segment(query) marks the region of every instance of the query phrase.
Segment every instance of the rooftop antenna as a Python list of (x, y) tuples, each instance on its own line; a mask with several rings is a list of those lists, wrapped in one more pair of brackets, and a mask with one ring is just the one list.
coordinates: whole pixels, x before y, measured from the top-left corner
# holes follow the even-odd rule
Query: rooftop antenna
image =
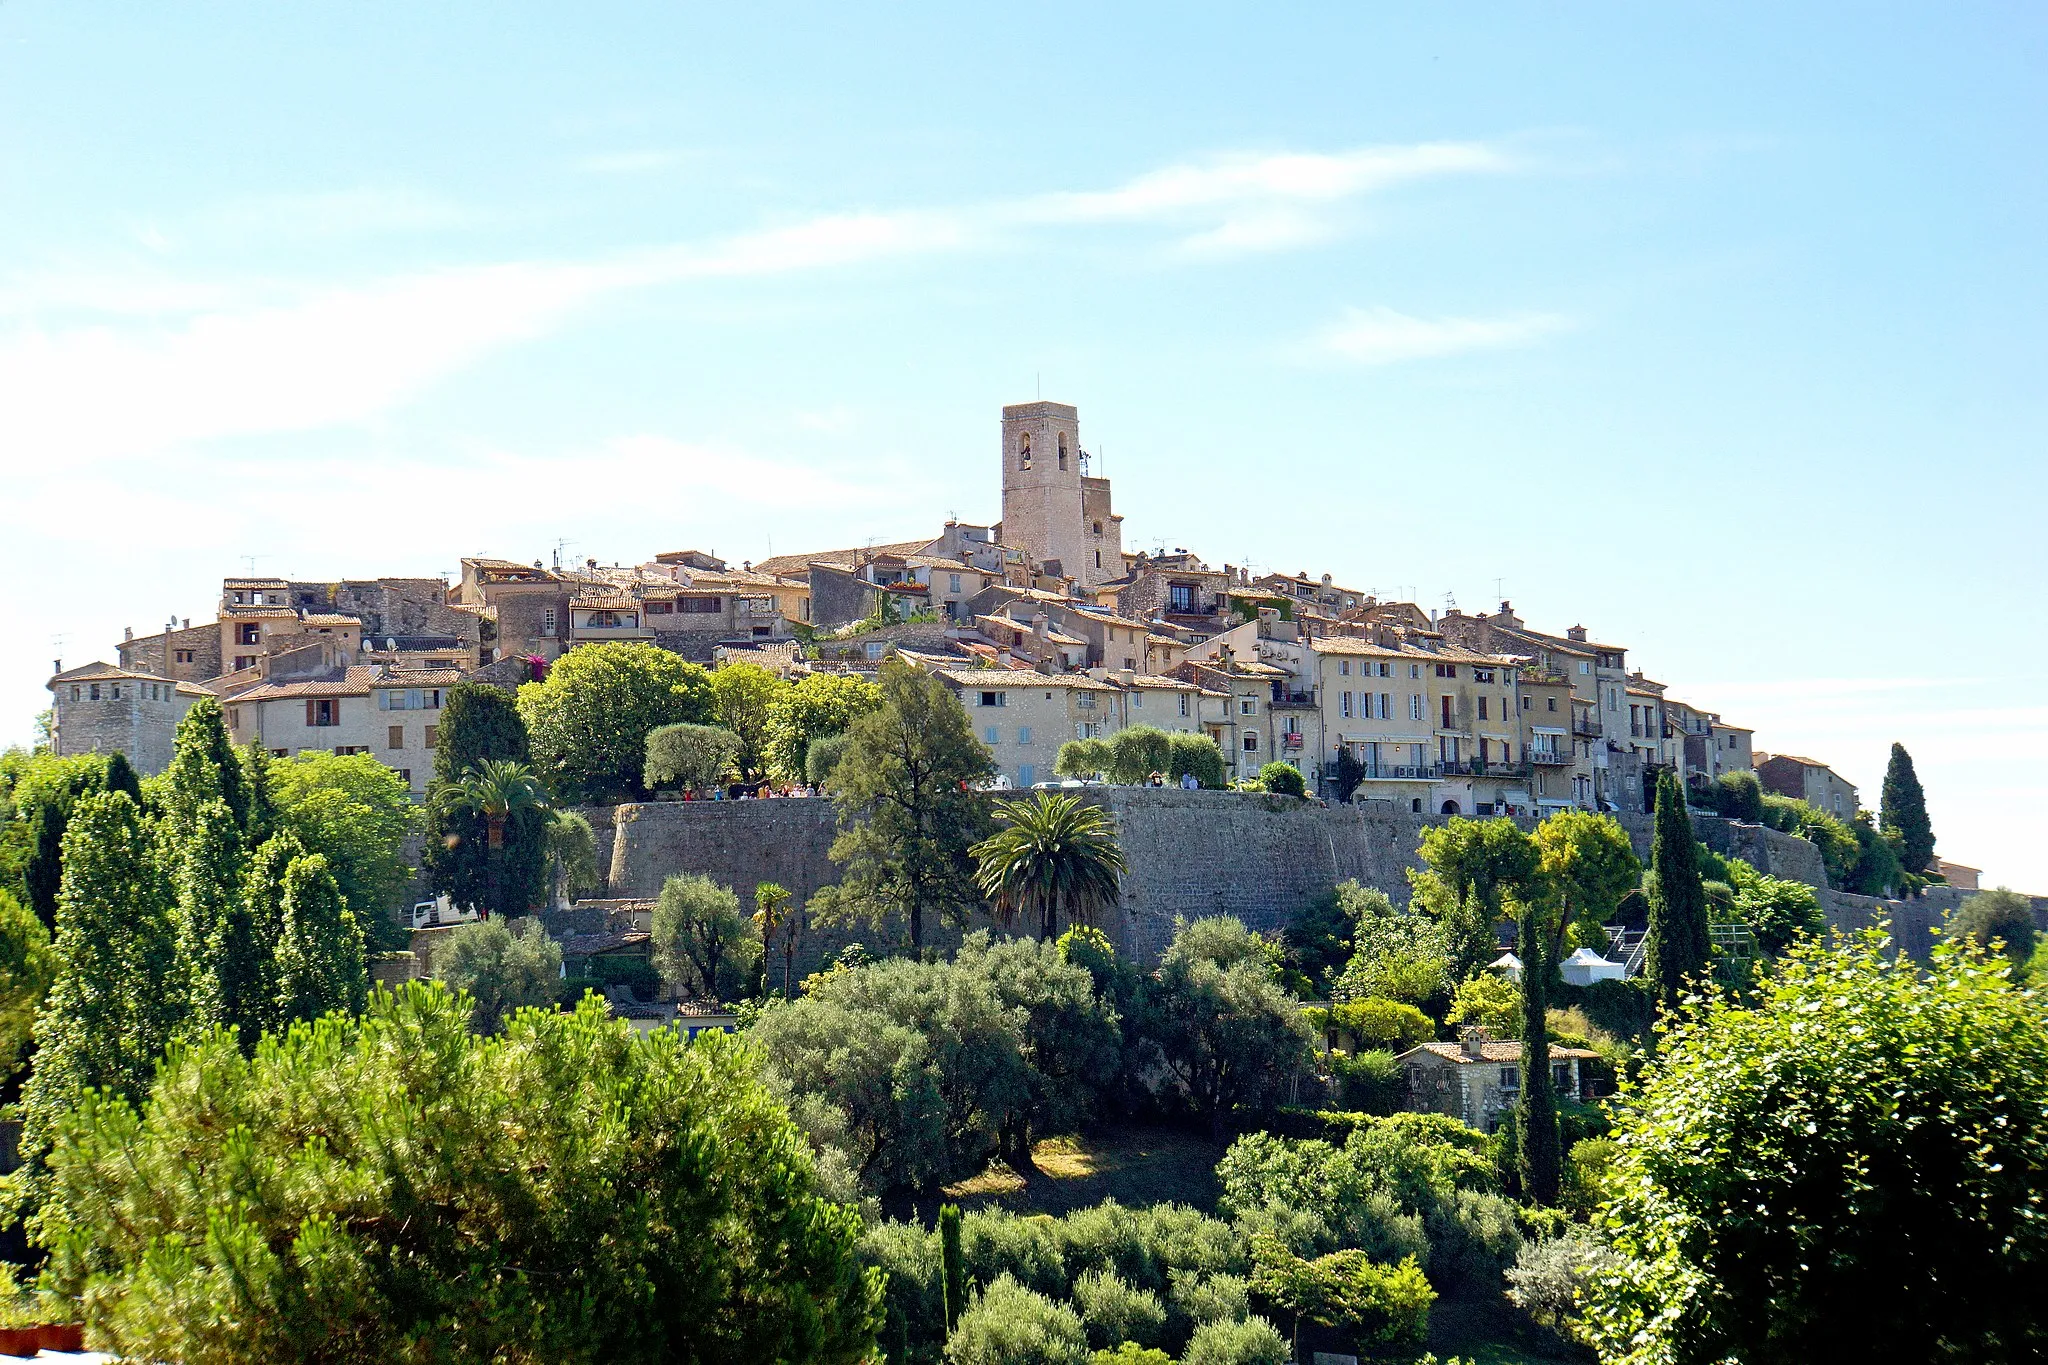
[(1448, 591), (1444, 594), (1445, 608), (1446, 612), (1457, 610), (1457, 604), (1453, 592)]
[(1040, 400), (1042, 400), (1042, 371), (1035, 371), (1034, 376), (1036, 396)]
[(259, 559), (271, 557), (267, 555), (245, 554), (239, 557), (245, 562), (247, 575), (254, 577), (256, 563)]
[(1495, 595), (1497, 599), (1504, 599), (1505, 595), (1504, 590), (1504, 579), (1501, 577), (1495, 577), (1496, 591)]
[(575, 543), (565, 539), (559, 539), (553, 547), (553, 569), (559, 573), (561, 567), (563, 551)]

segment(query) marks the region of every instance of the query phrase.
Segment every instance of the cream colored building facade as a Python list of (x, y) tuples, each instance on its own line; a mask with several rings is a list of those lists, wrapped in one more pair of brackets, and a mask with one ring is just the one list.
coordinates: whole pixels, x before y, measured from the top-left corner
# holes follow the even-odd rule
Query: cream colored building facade
[(255, 743), (280, 759), (308, 751), (369, 755), (397, 771), (415, 797), (424, 793), (432, 774), (440, 715), (448, 690), (461, 680), (458, 671), (399, 671), (368, 666), (351, 668), (340, 680), (259, 685), (226, 700), (224, 706), (231, 736), (237, 745)]

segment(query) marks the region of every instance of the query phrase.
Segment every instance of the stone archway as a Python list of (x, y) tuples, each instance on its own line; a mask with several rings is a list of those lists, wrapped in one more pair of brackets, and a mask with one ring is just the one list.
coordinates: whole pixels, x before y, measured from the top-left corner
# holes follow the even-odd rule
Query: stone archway
[(1440, 813), (1446, 815), (1457, 815), (1461, 813), (1457, 800), (1445, 800), (1442, 804)]

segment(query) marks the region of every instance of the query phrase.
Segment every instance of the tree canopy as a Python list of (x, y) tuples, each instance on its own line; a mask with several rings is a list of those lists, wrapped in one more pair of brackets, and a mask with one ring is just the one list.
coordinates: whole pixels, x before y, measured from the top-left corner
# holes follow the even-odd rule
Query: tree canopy
[(1605, 1218), (1621, 1260), (1597, 1281), (1590, 1319), (1603, 1359), (1631, 1365), (1705, 1365), (1731, 1358), (1757, 1365), (1823, 1360), (2021, 1360), (2048, 1350), (2048, 1313), (2037, 1280), (2048, 1249), (2048, 1015), (1978, 950), (1939, 946), (1930, 970), (1910, 962), (1872, 932), (1839, 951), (1799, 944), (1762, 983), (1754, 1009), (1717, 996), (1681, 1014), (1618, 1119)]
[(546, 814), (538, 806), (512, 813), (500, 828), (500, 847), (491, 847), (487, 817), (479, 808), (444, 796), (489, 761), (531, 766), (532, 755), (525, 724), (512, 695), (500, 687), (464, 683), (445, 693), (435, 752), (435, 771), (425, 804), (426, 828), (421, 852), (431, 888), (458, 905), (479, 907), (492, 914), (516, 914), (543, 896), (546, 861)]
[(1235, 918), (1214, 916), (1180, 926), (1143, 995), (1142, 1030), (1159, 1048), (1161, 1060), (1190, 1107), (1207, 1122), (1214, 1137), (1221, 1139), (1234, 1115), (1270, 1104), (1308, 1057), (1311, 1037), (1296, 1000), (1279, 985), (1276, 971), (1261, 940)]
[(593, 1001), (572, 1013), (523, 1011), (494, 1039), (471, 1034), (468, 1002), (426, 982), (379, 994), (364, 1017), (331, 1016), (270, 1041), (249, 1060), (223, 1035), (204, 1036), (174, 1051), (147, 1107), (91, 1096), (66, 1117), (41, 1231), (55, 1285), (85, 1306), (93, 1332), (124, 1357), (217, 1365), (233, 1362), (409, 1359), (424, 1350), (446, 1361), (626, 1362), (802, 1360), (849, 1365), (872, 1358), (881, 1284), (858, 1260), (859, 1215), (817, 1193), (808, 1149), (755, 1076), (743, 1048), (716, 1035), (689, 1043), (668, 1030), (640, 1037)]
[(710, 681), (713, 711), (717, 723), (731, 733), (737, 742), (736, 760), (743, 778), (752, 780), (762, 776), (768, 766), (779, 701), (791, 685), (766, 668), (746, 661), (728, 662), (711, 673)]
[(1008, 926), (1021, 919), (1035, 927), (1042, 941), (1057, 937), (1062, 913), (1070, 923), (1092, 923), (1116, 903), (1125, 862), (1117, 840), (1114, 820), (1101, 808), (1071, 795), (1039, 791), (1027, 799), (996, 802), (995, 815), (1002, 828), (969, 851), (978, 861), (977, 886), (989, 900), (998, 921)]
[(269, 767), (269, 780), (280, 826), (294, 832), (309, 851), (322, 855), (346, 905), (373, 940), (399, 946), (391, 932), (413, 875), (404, 860), (405, 844), (418, 825), (418, 814), (404, 782), (394, 770), (367, 754), (345, 755), (316, 751), (305, 751)]
[(1916, 876), (1932, 869), (1934, 858), (1935, 840), (1923, 790), (1910, 755), (1903, 745), (1895, 742), (1892, 746), (1881, 790), (1879, 829), (1899, 840), (1901, 862), (1905, 872)]
[(433, 954), (433, 974), (470, 1002), (475, 1027), (482, 1032), (496, 1031), (517, 1010), (550, 1004), (556, 997), (562, 966), (561, 947), (548, 938), (537, 919), (524, 919), (517, 935), (497, 918), (453, 927)]
[(741, 761), (742, 741), (728, 729), (718, 726), (677, 723), (657, 727), (647, 735), (644, 780), (648, 789), (694, 791), (716, 786)]
[(926, 918), (961, 918), (980, 901), (971, 849), (984, 832), (988, 817), (981, 797), (970, 788), (993, 771), (989, 751), (973, 733), (964, 709), (942, 682), (905, 662), (888, 660), (880, 672), (881, 706), (852, 723), (848, 746), (833, 775), (840, 830), (829, 852), (846, 869), (832, 902), (833, 913), (881, 924), (902, 916), (913, 948), (922, 946)]
[(699, 998), (715, 1000), (735, 998), (750, 978), (764, 948), (734, 891), (698, 874), (667, 877), (653, 912), (650, 951), (655, 967), (672, 987), (693, 993)]
[(881, 706), (881, 693), (877, 684), (850, 674), (814, 673), (800, 679), (774, 697), (768, 749), (771, 762), (785, 777), (802, 782), (811, 776), (808, 755), (809, 746), (823, 737), (845, 733), (855, 720)]
[(1707, 904), (1699, 866), (1697, 846), (1681, 788), (1675, 778), (1667, 774), (1659, 781), (1654, 819), (1649, 892), (1650, 914), (1645, 969), (1664, 1008), (1673, 1008), (1709, 965), (1711, 954)]
[(517, 705), (527, 727), (536, 769), (561, 800), (573, 803), (645, 800), (650, 794), (644, 780), (647, 735), (662, 724), (703, 723), (713, 719), (714, 705), (710, 675), (706, 670), (650, 643), (614, 642), (580, 646), (553, 662), (544, 681), (522, 684)]

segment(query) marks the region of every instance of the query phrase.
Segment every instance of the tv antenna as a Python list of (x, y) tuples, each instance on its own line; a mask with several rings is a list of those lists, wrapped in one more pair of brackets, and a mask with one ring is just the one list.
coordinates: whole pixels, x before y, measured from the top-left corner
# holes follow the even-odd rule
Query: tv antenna
[(239, 556), (245, 564), (245, 571), (249, 576), (254, 577), (256, 564), (259, 559), (272, 557), (266, 554), (244, 554)]
[(1505, 595), (1504, 590), (1504, 578), (1500, 577), (1495, 577), (1496, 590), (1495, 595), (1497, 599), (1504, 599)]
[(576, 543), (567, 539), (558, 539), (553, 548), (553, 567), (558, 573), (561, 569), (563, 552)]

